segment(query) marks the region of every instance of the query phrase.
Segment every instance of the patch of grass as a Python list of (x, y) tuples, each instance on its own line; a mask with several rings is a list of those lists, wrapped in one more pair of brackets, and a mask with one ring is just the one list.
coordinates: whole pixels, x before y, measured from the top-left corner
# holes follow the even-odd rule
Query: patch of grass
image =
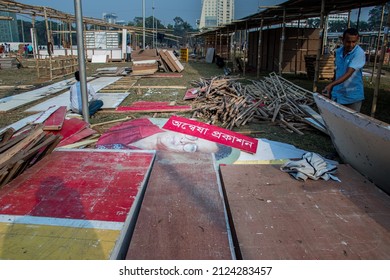
[[(337, 154), (329, 136), (320, 132), (313, 128), (305, 130), (303, 136), (289, 132), (271, 122), (262, 122), (258, 123), (251, 123), (234, 130), (239, 132), (242, 131), (252, 131), (252, 137), (261, 138), (287, 143), (302, 149), (318, 153), (324, 156)], [(223, 75), (223, 69), (219, 68), (214, 64), (210, 64), (200, 61), (191, 61), (185, 64), (185, 70), (181, 73), (184, 76), (180, 78), (139, 78), (136, 85), (148, 86), (185, 86), (188, 88), (194, 87), (190, 84), (194, 81), (198, 81), (202, 78), (207, 79), (214, 77)], [(120, 106), (127, 106), (136, 101), (175, 101), (179, 104), (191, 104), (192, 101), (184, 101), (183, 97), (185, 93), (185, 89), (142, 89), (140, 95), (135, 85), (128, 96)], [(20, 85), (18, 84), (42, 86), (56, 81), (44, 83), (37, 81), (36, 76), (35, 69), (29, 68), (22, 68), (9, 71), (0, 70), (1, 76), (0, 81), (5, 85)], [(381, 81), (381, 85), (378, 98), (376, 118), (383, 121), (390, 123), (390, 92), (389, 94), (390, 82), (389, 75), (386, 75)], [(151, 113), (145, 114), (109, 113), (100, 111), (90, 119), (91, 124), (97, 124), (109, 121), (122, 119), (128, 117), (132, 118), (147, 117), (152, 117), (169, 118), (172, 113), (156, 114)], [(3, 127), (19, 120), (31, 114), (23, 110), (54, 96), (50, 96), (1, 115), (0, 122), (0, 127)], [(313, 81), (308, 79), (305, 75), (284, 74), (283, 77), (298, 85), (311, 91), (313, 86)], [(93, 76), (98, 68), (117, 67), (131, 67), (131, 63), (122, 63), (115, 62), (104, 64), (87, 63), (87, 76)], [(369, 115), (371, 111), (372, 99), (374, 91), (374, 86), (367, 81), (365, 85), (366, 100), (363, 102), (362, 113)], [(245, 84), (257, 79), (255, 71), (248, 71), (246, 77), (241, 77), (240, 82)], [(101, 133), (114, 124), (94, 127)], [(318, 84), (319, 91), (330, 81), (320, 81)], [(191, 117), (191, 112), (176, 114), (186, 117)], [(14, 92), (7, 92), (7, 94), (13, 95), (22, 91)], [(265, 76), (269, 73), (261, 73), (261, 76)]]

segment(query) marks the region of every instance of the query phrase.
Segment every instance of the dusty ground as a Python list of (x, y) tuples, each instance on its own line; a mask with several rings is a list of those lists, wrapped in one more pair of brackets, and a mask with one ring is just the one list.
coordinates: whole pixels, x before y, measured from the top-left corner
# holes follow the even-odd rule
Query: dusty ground
[[(335, 150), (328, 136), (314, 129), (304, 130), (305, 135), (301, 136), (295, 133), (289, 133), (284, 129), (269, 122), (258, 124), (253, 123), (241, 128), (237, 131), (252, 131), (252, 137), (262, 138), (292, 144), (299, 148), (315, 152), (326, 156), (335, 154)], [(20, 93), (50, 84), (59, 81), (47, 82), (38, 80), (33, 63), (29, 62), (30, 67), (25, 67), (20, 69), (6, 70), (0, 70), (0, 98)], [(186, 63), (182, 78), (169, 79), (155, 78), (141, 78), (136, 82), (141, 85), (180, 85), (188, 87), (192, 87), (190, 82), (204, 78), (210, 78), (216, 76), (223, 75), (223, 71), (213, 64), (208, 64), (198, 61), (191, 61)], [(135, 89), (121, 105), (127, 105), (135, 101), (141, 100), (156, 101), (175, 101), (179, 104), (187, 104), (183, 99), (185, 90), (173, 90), (155, 90), (151, 91), (147, 94), (138, 95)], [(390, 123), (390, 74), (386, 73), (385, 77), (381, 80), (381, 87), (379, 95), (376, 118), (386, 122)], [(30, 107), (47, 99), (53, 97), (51, 96), (46, 98), (11, 111), (6, 113), (0, 113), (0, 128), (15, 122), (29, 115), (23, 111)], [(93, 124), (124, 118), (124, 114), (111, 114), (103, 112), (99, 112), (89, 121)], [(365, 90), (366, 94), (366, 99), (363, 104), (362, 113), (369, 115), (371, 110), (372, 98), (374, 90), (374, 86), (367, 81)], [(287, 74), (283, 76), (298, 85), (308, 89), (312, 89), (312, 81), (308, 80), (306, 76), (300, 74), (299, 76)], [(90, 76), (96, 73), (96, 68), (109, 67), (131, 66), (129, 63), (119, 63), (97, 64), (87, 63), (87, 75)], [(255, 73), (248, 72), (246, 79), (256, 79)], [(132, 117), (153, 116), (153, 114), (142, 115), (133, 113)], [(327, 81), (321, 81), (319, 85), (320, 90), (326, 85)], [(158, 114), (157, 117), (169, 117), (171, 114)], [(108, 127), (104, 127), (99, 130), (105, 130)], [(247, 81), (242, 80), (243, 84)], [(64, 78), (69, 78), (72, 76), (68, 76)]]

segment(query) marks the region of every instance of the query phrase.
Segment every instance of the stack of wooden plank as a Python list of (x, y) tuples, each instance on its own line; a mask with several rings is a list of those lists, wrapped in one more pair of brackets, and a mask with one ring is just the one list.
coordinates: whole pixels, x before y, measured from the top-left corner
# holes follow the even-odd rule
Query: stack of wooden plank
[(275, 123), (283, 127), (290, 132), (294, 132), (303, 135), (302, 129), (307, 128), (307, 123), (304, 118), (312, 116), (303, 107), (303, 105), (309, 106), (314, 105), (312, 92), (304, 89), (273, 73), (261, 80), (252, 81), (252, 85), (245, 86), (238, 82), (236, 78), (218, 77), (208, 80), (202, 79), (197, 82), (193, 82), (193, 85), (198, 86), (199, 93), (193, 104), (194, 111), (193, 118), (209, 119), (211, 124), (217, 124), (228, 129), (241, 126), (251, 122), (266, 121)]
[(144, 49), (146, 50), (141, 50), (132, 52), (132, 61), (133, 59), (132, 71), (131, 75), (133, 76), (146, 75), (152, 75), (159, 70), (159, 62), (160, 58), (159, 57), (156, 49)]
[[(326, 55), (324, 55), (320, 58), (319, 63), (319, 79), (333, 79), (334, 75), (335, 66), (334, 63), (334, 56)], [(306, 69), (307, 75), (310, 79), (313, 79), (315, 74), (316, 60), (316, 55), (306, 55), (305, 58)]]
[(10, 57), (2, 57), (4, 58), (0, 58), (0, 69), (13, 69), (18, 68), (19, 63), (18, 63), (16, 58)]
[(96, 74), (93, 76), (127, 76), (130, 71), (130, 68), (124, 67), (107, 67), (105, 68), (100, 68), (96, 69)]
[(152, 75), (158, 71), (158, 69), (159, 69), (157, 60), (147, 60), (143, 61), (134, 61), (133, 63), (131, 76), (147, 75)]
[(0, 136), (0, 186), (1, 186), (6, 184), (19, 175), (25, 170), (33, 165), (44, 157), (52, 152), (59, 142), (61, 138), (59, 135), (48, 134), (43, 131), (43, 125), (29, 125), (22, 131), (15, 133), (14, 129), (10, 128), (3, 131)]
[(177, 58), (173, 52), (174, 51), (166, 50), (162, 50), (159, 52), (160, 58), (161, 56), (162, 68), (166, 70), (167, 73), (169, 71), (174, 72), (182, 72), (184, 69), (183, 65), (181, 63)]

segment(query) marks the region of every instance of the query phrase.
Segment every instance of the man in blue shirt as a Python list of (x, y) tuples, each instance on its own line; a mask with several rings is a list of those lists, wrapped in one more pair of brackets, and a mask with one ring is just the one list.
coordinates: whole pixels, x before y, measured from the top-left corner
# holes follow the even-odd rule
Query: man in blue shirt
[(342, 40), (344, 45), (335, 51), (335, 58), (336, 72), (334, 81), (327, 85), (323, 91), (324, 94), (336, 102), (359, 112), (361, 108), (362, 102), (364, 99), (364, 91), (362, 71), (365, 64), (365, 51), (358, 45), (359, 35), (358, 31), (354, 28), (350, 28), (344, 31)]
[[(75, 113), (82, 114), (82, 102), (80, 78), (79, 71), (76, 71), (75, 74), (76, 83), (70, 88), (70, 105), (71, 111)], [(87, 85), (88, 102), (89, 116), (91, 116), (97, 112), (103, 105), (103, 101), (99, 100), (93, 87), (88, 84)]]

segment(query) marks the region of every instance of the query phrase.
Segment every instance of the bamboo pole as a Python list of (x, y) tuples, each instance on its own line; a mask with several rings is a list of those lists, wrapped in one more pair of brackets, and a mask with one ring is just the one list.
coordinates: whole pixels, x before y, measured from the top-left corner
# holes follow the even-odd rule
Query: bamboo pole
[(388, 39), (390, 23), (390, 13), (388, 14), (387, 23), (385, 29), (384, 37), (383, 40), (382, 45), (382, 49), (379, 62), (376, 79), (375, 87), (372, 105), (371, 112), (371, 117), (374, 117), (376, 112), (377, 101), (379, 92), (380, 81), (381, 77), (381, 73), (385, 55), (386, 51), (385, 50), (388, 44)]
[(235, 24), (235, 28), (233, 42), (233, 49), (234, 47), (233, 52), (233, 73), (236, 73), (236, 66), (237, 68), (236, 61), (236, 53), (237, 45), (236, 40), (237, 28), (237, 24)]
[[(317, 92), (317, 87), (319, 76), (320, 59), (322, 51), (323, 44), (322, 37), (320, 41), (319, 39), (319, 45), (318, 47), (316, 61), (314, 78), (313, 85), (313, 92)], [(322, 36), (324, 36), (324, 27), (325, 7), (325, 0), (322, 0), (321, 3), (321, 8), (320, 23), (320, 27), (322, 31)]]
[(280, 41), (279, 57), (278, 68), (278, 72), (281, 77), (282, 75), (282, 66), (284, 50), (285, 34), (285, 30), (286, 24), (285, 19), (286, 21), (286, 10), (284, 7), (283, 12), (283, 16), (282, 31)]
[(248, 41), (248, 23), (246, 20), (245, 33), (245, 46), (244, 51), (243, 68), (243, 75), (245, 78), (246, 74), (246, 59), (247, 55)]
[(378, 33), (378, 36), (375, 53), (373, 68), (371, 78), (371, 84), (373, 81), (373, 79), (376, 68), (377, 55), (379, 50), (380, 41), (382, 28), (383, 28), (384, 17), (385, 11), (385, 5), (382, 6), (382, 10), (380, 26)]
[(257, 78), (261, 77), (260, 76), (260, 72), (262, 60), (262, 54), (261, 56), (262, 46), (262, 38), (263, 28), (264, 20), (262, 17), (259, 31), (258, 46), (258, 50), (257, 55), (258, 53), (257, 68)]

